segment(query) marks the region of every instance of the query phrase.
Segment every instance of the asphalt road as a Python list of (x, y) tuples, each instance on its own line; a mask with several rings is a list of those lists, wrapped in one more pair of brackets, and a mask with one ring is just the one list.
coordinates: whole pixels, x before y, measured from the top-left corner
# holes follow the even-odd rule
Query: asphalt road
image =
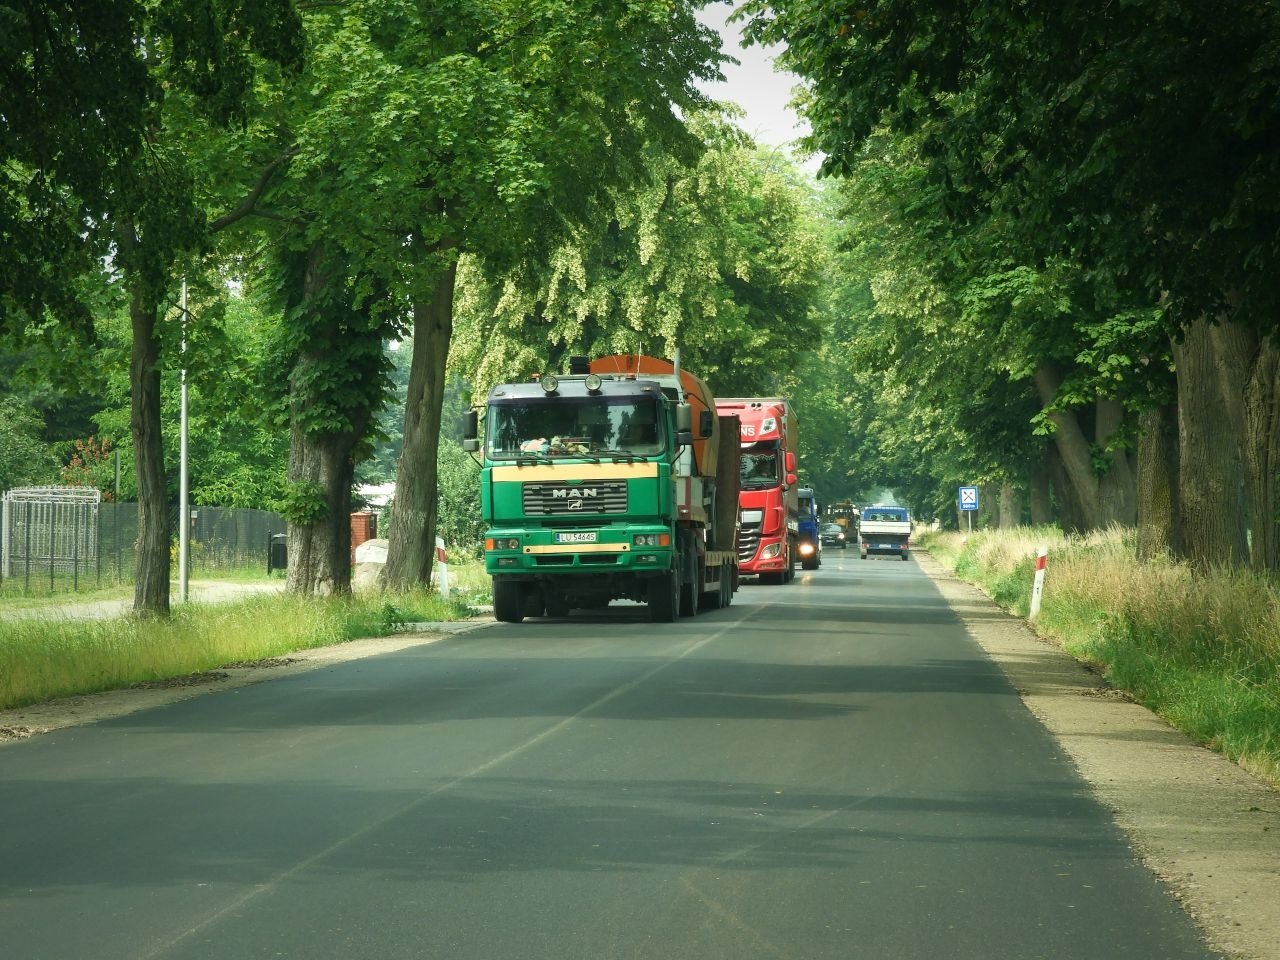
[(1135, 857), (1109, 816), (916, 565), (828, 551), (825, 566), (787, 586), (743, 586), (731, 608), (668, 625), (648, 624), (642, 607), (619, 606), (597, 616), (487, 627), (437, 643), (212, 695), (8, 745), (0, 752), (0, 954), (19, 960), (270, 957), (489, 960), (940, 958), (1210, 958), (1194, 927)]

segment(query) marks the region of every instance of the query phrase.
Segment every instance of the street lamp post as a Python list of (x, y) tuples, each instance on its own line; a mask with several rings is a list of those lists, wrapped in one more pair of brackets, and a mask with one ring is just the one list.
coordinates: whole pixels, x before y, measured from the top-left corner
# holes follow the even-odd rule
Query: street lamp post
[(188, 457), (188, 399), (187, 372), (185, 364), (187, 311), (187, 285), (184, 278), (181, 290), (181, 345), (182, 365), (180, 377), (180, 491), (179, 518), (179, 596), (182, 603), (188, 602), (189, 592), (189, 552), (190, 518)]

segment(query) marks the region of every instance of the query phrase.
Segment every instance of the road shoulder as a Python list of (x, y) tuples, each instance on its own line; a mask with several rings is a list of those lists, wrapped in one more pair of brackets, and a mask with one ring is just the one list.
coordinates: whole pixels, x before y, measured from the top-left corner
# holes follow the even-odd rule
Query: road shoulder
[(1104, 681), (1053, 643), (1037, 635), (1025, 621), (1006, 614), (977, 588), (958, 579), (928, 554), (918, 550), (915, 556), (969, 632), (1008, 677), (1033, 715), (1051, 732), (1125, 832), (1136, 852), (1198, 923), (1212, 948), (1246, 960), (1280, 960), (1280, 792), (1225, 758), (1199, 746)]

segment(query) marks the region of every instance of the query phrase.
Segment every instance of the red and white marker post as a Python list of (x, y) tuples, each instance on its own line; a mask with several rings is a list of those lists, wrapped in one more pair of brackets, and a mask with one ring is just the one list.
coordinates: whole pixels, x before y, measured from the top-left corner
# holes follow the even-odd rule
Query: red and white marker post
[(437, 584), (440, 595), (447, 598), (449, 594), (449, 587), (448, 566), (444, 542), (442, 538), (435, 537), (435, 557), (438, 570)]
[(1037, 616), (1041, 605), (1047, 561), (1048, 548), (1046, 544), (1038, 548), (1032, 594), (1030, 602), (1029, 619), (1034, 620)]

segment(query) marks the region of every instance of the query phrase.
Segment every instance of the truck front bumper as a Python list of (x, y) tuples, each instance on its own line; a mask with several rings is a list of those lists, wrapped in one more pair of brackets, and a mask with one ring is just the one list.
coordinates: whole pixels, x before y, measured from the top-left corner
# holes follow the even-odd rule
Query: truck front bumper
[[(491, 575), (557, 576), (591, 574), (655, 574), (671, 569), (674, 556), (669, 529), (660, 527), (650, 528), (628, 527), (624, 530), (599, 529), (578, 531), (560, 530), (491, 530), (486, 534), (485, 571)], [(576, 536), (595, 536), (594, 540), (579, 542), (571, 539)]]

